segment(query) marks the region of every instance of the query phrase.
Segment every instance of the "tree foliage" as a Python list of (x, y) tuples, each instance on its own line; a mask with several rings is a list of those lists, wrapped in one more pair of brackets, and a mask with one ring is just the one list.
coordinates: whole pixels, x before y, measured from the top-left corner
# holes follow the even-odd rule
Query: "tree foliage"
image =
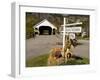
[[(34, 27), (33, 29), (34, 25), (35, 25), (41, 21), (45, 19), (46, 19), (51, 22), (51, 23), (57, 27), (57, 31), (59, 31), (59, 27), (60, 29), (62, 24), (63, 24), (63, 15), (62, 14), (58, 14), (44, 13), (38, 13), (26, 12), (26, 38), (31, 38), (33, 33), (34, 33)], [(67, 24), (68, 23), (80, 22), (84, 23), (82, 25), (82, 29), (83, 27), (85, 31), (86, 30), (89, 34), (89, 16), (87, 15), (68, 15), (66, 16), (65, 16), (68, 20)]]

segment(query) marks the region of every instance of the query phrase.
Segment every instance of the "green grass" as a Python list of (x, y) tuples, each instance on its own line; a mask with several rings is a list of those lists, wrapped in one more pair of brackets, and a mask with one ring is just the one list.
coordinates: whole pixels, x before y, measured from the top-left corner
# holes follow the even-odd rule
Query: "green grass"
[[(40, 55), (41, 56), (33, 57), (33, 58), (26, 60), (26, 67), (42, 67), (42, 66), (47, 66), (47, 60), (48, 60), (48, 56), (49, 54)], [(60, 65), (82, 65), (82, 64), (89, 64), (89, 59), (88, 58), (82, 58), (82, 59), (71, 59), (67, 61), (67, 63), (63, 63), (59, 65), (60, 66)], [(58, 66), (58, 65), (57, 66)]]
[(89, 59), (87, 58), (82, 58), (84, 59), (74, 60), (76, 59), (71, 59), (66, 62), (68, 63), (63, 63), (60, 65), (78, 65), (89, 64)]
[(26, 67), (36, 67), (43, 66), (47, 66), (47, 64), (48, 54), (43, 54), (45, 55), (39, 55), (41, 56), (34, 57), (31, 59), (26, 60)]

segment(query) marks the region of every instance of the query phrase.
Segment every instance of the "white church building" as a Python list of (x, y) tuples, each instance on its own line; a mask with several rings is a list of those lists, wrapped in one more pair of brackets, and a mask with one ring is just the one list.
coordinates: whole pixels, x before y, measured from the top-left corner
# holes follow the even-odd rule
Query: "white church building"
[(43, 35), (48, 34), (46, 35), (51, 35), (56, 33), (57, 27), (55, 26), (46, 19), (43, 20), (35, 25), (34, 27), (33, 25), (34, 30), (36, 34)]

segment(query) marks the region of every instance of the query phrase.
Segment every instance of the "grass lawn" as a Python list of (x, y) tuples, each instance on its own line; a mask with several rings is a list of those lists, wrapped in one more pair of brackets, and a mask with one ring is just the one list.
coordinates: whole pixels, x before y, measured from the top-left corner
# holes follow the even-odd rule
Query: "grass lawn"
[(81, 58), (83, 59), (71, 59), (66, 62), (68, 63), (64, 63), (60, 65), (80, 65), (85, 64), (89, 64), (89, 59), (85, 58)]
[(43, 66), (47, 66), (47, 64), (48, 54), (43, 54), (45, 55), (39, 55), (41, 56), (34, 57), (31, 59), (26, 60), (26, 67), (36, 67)]
[[(50, 54), (45, 54), (43, 55), (39, 55), (41, 56), (34, 57), (31, 59), (26, 60), (26, 67), (38, 67), (47, 66), (48, 55)], [(82, 59), (71, 59), (66, 62), (68, 63), (63, 63), (60, 65), (76, 65), (89, 64), (89, 59), (85, 58), (80, 58)]]

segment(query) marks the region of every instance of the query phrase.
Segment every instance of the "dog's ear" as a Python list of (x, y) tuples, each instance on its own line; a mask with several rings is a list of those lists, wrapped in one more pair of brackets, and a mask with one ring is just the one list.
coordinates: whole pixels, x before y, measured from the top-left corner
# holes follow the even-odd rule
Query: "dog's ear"
[(55, 52), (55, 49), (54, 48), (50, 50), (50, 55), (53, 56), (54, 56)]
[(52, 53), (53, 51), (53, 49), (51, 49), (49, 53)]

